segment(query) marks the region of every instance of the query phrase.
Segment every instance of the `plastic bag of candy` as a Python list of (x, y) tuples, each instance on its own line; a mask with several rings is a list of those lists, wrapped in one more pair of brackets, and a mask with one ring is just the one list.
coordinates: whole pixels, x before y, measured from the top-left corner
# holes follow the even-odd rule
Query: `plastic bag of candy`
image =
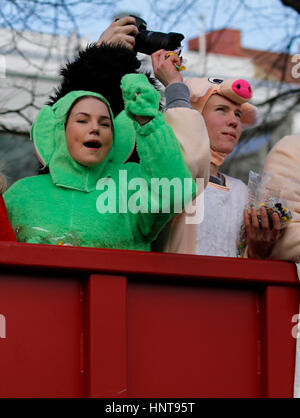
[[(287, 224), (292, 218), (292, 213), (288, 206), (287, 202), (284, 198), (284, 194), (286, 179), (277, 175), (274, 175), (268, 172), (264, 172), (260, 174), (253, 171), (249, 171), (248, 192), (248, 204), (247, 209), (250, 214), (252, 206), (256, 208), (259, 225), (261, 225), (261, 220), (260, 211), (263, 206), (266, 210), (270, 227), (273, 228), (273, 219), (272, 215), (276, 212), (279, 216), (281, 228), (285, 228)], [(247, 238), (246, 235), (245, 224), (241, 226), (240, 234), (237, 246), (238, 248), (238, 256), (242, 257), (245, 251)]]

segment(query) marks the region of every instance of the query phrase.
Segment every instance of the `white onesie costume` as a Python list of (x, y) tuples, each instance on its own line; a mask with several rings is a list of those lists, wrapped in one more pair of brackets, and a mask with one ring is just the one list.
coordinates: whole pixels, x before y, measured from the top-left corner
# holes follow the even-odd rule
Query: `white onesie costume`
[(221, 186), (217, 184), (209, 182), (204, 192), (204, 220), (198, 225), (197, 234), (197, 239), (196, 254), (203, 255), (221, 256), (228, 257), (238, 257), (237, 244), (241, 226), (243, 223), (243, 209), (247, 206), (248, 198), (247, 187), (241, 180), (226, 176), (226, 186)]

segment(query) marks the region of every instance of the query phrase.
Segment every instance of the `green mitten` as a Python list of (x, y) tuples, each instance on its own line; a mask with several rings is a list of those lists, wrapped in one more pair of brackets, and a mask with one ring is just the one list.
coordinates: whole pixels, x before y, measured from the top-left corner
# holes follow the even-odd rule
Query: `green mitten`
[(158, 91), (151, 85), (147, 78), (144, 74), (128, 74), (122, 77), (121, 83), (121, 87), (126, 111), (130, 114), (141, 116), (145, 116), (154, 117), (157, 115), (159, 109), (160, 95)]

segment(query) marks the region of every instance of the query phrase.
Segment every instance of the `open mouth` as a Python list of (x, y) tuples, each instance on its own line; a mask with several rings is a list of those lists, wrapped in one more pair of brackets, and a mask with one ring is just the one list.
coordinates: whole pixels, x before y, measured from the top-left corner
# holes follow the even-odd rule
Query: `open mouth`
[(101, 148), (102, 145), (100, 141), (96, 140), (91, 140), (84, 142), (84, 144), (83, 145), (88, 148), (97, 149)]

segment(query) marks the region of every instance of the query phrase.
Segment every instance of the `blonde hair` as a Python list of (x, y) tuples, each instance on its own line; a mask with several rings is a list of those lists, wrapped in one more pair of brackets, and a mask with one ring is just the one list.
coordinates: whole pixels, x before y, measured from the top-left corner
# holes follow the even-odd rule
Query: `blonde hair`
[(0, 194), (4, 193), (4, 191), (6, 190), (7, 182), (6, 184), (6, 179), (0, 172)]

